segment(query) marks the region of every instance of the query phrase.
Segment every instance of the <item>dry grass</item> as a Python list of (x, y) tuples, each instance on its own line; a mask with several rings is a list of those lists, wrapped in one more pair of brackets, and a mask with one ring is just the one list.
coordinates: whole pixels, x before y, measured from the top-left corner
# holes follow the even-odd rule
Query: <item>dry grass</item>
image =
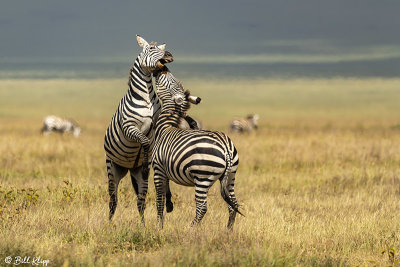
[[(104, 131), (125, 88), (125, 82), (116, 80), (72, 81), (0, 81), (0, 88), (0, 263), (7, 256), (39, 256), (50, 261), (51, 267), (64, 264), (107, 266), (156, 265), (198, 266), (327, 265), (393, 265), (400, 253), (400, 132), (399, 128), (400, 102), (399, 80), (334, 80), (253, 81), (249, 87), (244, 81), (224, 82), (204, 82), (189, 80), (184, 84), (204, 99), (203, 103), (192, 110), (209, 128), (226, 129), (230, 117), (253, 112), (261, 113), (261, 129), (256, 133), (248, 135), (231, 135), (239, 151), (240, 163), (236, 184), (236, 194), (247, 217), (239, 216), (232, 232), (225, 229), (229, 213), (219, 193), (219, 186), (215, 184), (209, 195), (209, 209), (199, 228), (189, 228), (195, 212), (194, 189), (171, 185), (176, 210), (166, 216), (165, 229), (157, 230), (154, 186), (151, 181), (147, 200), (146, 229), (140, 225), (135, 196), (128, 178), (123, 179), (120, 189), (120, 202), (112, 225), (107, 222), (108, 202), (103, 146)], [(81, 138), (53, 135), (45, 137), (39, 135), (41, 118), (50, 113), (73, 117), (79, 121), (84, 129)]]

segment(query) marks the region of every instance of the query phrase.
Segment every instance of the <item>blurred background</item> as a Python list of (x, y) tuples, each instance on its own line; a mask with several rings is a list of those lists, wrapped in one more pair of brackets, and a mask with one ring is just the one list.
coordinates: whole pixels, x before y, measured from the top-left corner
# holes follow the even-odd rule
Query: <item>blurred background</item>
[(3, 2), (0, 11), (0, 78), (126, 78), (129, 68), (139, 51), (134, 35), (139, 34), (149, 41), (165, 42), (175, 57), (175, 61), (171, 67), (180, 79), (190, 76), (214, 78), (225, 77), (237, 78), (242, 77), (284, 77), (398, 77), (400, 73), (400, 21), (399, 17), (400, 5), (398, 1), (348, 0), (326, 1), (313, 0), (295, 1), (228, 0), (218, 1), (186, 1), (182, 0), (164, 1), (137, 1), (119, 0), (110, 2), (103, 0), (73, 1), (45, 0), (37, 1), (21, 0)]

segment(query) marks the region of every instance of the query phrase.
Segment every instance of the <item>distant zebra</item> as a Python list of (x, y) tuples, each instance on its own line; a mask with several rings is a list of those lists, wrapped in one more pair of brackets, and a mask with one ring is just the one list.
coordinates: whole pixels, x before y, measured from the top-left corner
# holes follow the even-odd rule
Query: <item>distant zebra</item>
[(57, 132), (62, 134), (65, 133), (71, 133), (76, 137), (80, 136), (81, 129), (76, 122), (70, 119), (66, 119), (62, 118), (52, 115), (45, 117), (43, 121), (43, 126), (41, 130), (41, 133), (45, 135), (49, 135), (52, 131)]
[(258, 123), (259, 115), (257, 114), (253, 114), (255, 115), (249, 115), (245, 118), (241, 118), (235, 119), (230, 123), (230, 131), (233, 132), (241, 133), (242, 132), (251, 132), (254, 128), (254, 130), (258, 129)]
[(234, 182), (239, 160), (238, 154), (231, 139), (223, 133), (203, 130), (184, 130), (176, 128), (190, 107), (190, 102), (196, 104), (200, 102), (200, 98), (191, 96), (188, 91), (184, 91), (182, 86), (168, 70), (165, 66), (156, 76), (157, 93), (162, 103), (162, 110), (156, 125), (155, 138), (155, 143), (152, 156), (152, 164), (154, 171), (154, 182), (156, 187), (158, 220), (162, 228), (164, 203), (168, 206), (172, 205), (171, 196), (167, 194), (170, 180), (180, 185), (195, 187), (196, 212), (192, 225), (199, 224), (207, 210), (207, 192), (218, 178), (221, 183), (221, 195), (228, 205), (229, 213), (228, 229), (233, 226), (238, 211), (238, 205), (234, 191)]
[(166, 63), (172, 62), (173, 58), (171, 53), (165, 50), (165, 44), (156, 46), (156, 43), (149, 43), (141, 37), (137, 35), (137, 39), (138, 45), (144, 49), (136, 59), (133, 66), (130, 71), (130, 75), (128, 84), (129, 88), (128, 91), (120, 101), (119, 105), (105, 133), (104, 148), (106, 152), (106, 162), (108, 177), (108, 189), (110, 197), (109, 208), (109, 219), (111, 220), (115, 212), (118, 200), (117, 196), (119, 182), (126, 175), (129, 169), (132, 184), (137, 196), (137, 205), (143, 224), (144, 220), (145, 199), (148, 188), (148, 179), (149, 169), (148, 158), (152, 148), (154, 140), (154, 126), (161, 108), (160, 103), (154, 91), (152, 84), (152, 72)]
[(187, 118), (185, 120), (181, 120), (178, 126), (178, 128), (186, 130), (189, 129), (193, 129), (202, 130), (204, 129), (203, 125), (200, 120), (194, 119), (193, 120), (193, 121), (190, 125), (188, 121), (189, 120), (191, 119)]

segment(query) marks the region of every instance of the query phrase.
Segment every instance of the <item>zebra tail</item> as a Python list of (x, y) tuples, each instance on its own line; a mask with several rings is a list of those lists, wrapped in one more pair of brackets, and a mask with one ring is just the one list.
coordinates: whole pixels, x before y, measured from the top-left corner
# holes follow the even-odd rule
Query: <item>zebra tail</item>
[(235, 205), (230, 196), (229, 190), (228, 189), (229, 175), (228, 175), (231, 169), (232, 165), (232, 160), (231, 156), (229, 152), (227, 152), (226, 157), (226, 159), (227, 167), (221, 180), (221, 194), (223, 198), (233, 210), (243, 216), (245, 216), (238, 210), (238, 206), (237, 204)]

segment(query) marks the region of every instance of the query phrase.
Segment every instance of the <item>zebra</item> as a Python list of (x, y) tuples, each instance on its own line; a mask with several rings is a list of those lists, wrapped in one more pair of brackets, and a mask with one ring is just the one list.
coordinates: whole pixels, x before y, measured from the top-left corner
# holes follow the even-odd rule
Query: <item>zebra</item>
[(185, 130), (177, 128), (180, 122), (190, 107), (190, 103), (198, 104), (201, 99), (190, 95), (189, 91), (184, 91), (182, 84), (169, 72), (168, 68), (164, 67), (155, 77), (158, 96), (162, 102), (162, 110), (158, 118), (155, 131), (155, 142), (152, 157), (152, 164), (154, 172), (154, 181), (156, 190), (157, 216), (159, 224), (163, 228), (163, 220), (164, 202), (167, 207), (172, 205), (171, 196), (168, 192), (170, 179), (180, 185), (195, 187), (196, 215), (191, 225), (198, 225), (207, 211), (207, 194), (210, 187), (219, 179), (221, 183), (221, 195), (228, 205), (229, 215), (228, 228), (232, 228), (236, 217), (236, 213), (240, 213), (234, 191), (234, 182), (239, 160), (237, 150), (229, 137), (221, 132), (202, 130)]
[(158, 45), (154, 42), (149, 43), (138, 35), (136, 37), (138, 45), (142, 48), (142, 52), (139, 54), (130, 70), (130, 74), (128, 84), (129, 88), (128, 91), (120, 101), (117, 109), (113, 116), (105, 134), (104, 141), (104, 147), (106, 154), (106, 164), (108, 180), (108, 190), (110, 198), (109, 205), (109, 220), (111, 220), (115, 212), (118, 201), (117, 195), (119, 182), (126, 175), (129, 169), (132, 185), (137, 196), (137, 207), (143, 223), (144, 223), (145, 198), (147, 193), (148, 185), (149, 164), (148, 159), (153, 145), (154, 125), (161, 110), (161, 105), (153, 89), (152, 80), (152, 72), (165, 64), (173, 61), (173, 57), (171, 53), (165, 50), (166, 44)]
[(258, 129), (258, 123), (259, 115), (257, 114), (251, 114), (244, 118), (239, 118), (232, 120), (232, 122), (230, 124), (230, 131), (233, 132), (239, 133), (246, 132), (251, 132), (254, 128), (254, 130)]
[(51, 116), (46, 116), (43, 120), (43, 126), (41, 130), (41, 133), (47, 136), (48, 135), (53, 131), (56, 132), (63, 134), (64, 133), (71, 133), (76, 137), (80, 136), (81, 129), (75, 121), (71, 119), (67, 119), (58, 117), (53, 115), (49, 115)]
[(178, 126), (178, 128), (186, 130), (189, 129), (193, 129), (202, 130), (204, 129), (203, 125), (201, 121), (196, 119), (193, 119), (193, 122), (191, 124), (188, 122), (189, 118), (186, 117), (184, 120), (181, 120)]

